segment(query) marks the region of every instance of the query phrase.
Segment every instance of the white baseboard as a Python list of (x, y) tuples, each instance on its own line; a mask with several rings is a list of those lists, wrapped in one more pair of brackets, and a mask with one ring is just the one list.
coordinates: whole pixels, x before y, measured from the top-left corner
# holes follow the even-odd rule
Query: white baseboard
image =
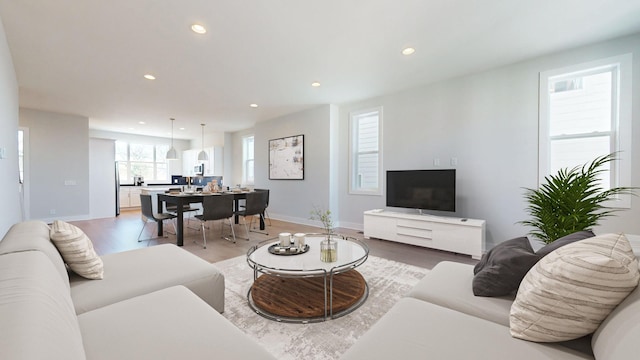
[(340, 222), (340, 226), (338, 227), (350, 229), (352, 230), (363, 231), (364, 227), (362, 223), (356, 223), (344, 222)]
[(29, 220), (39, 220), (47, 223), (48, 224), (53, 223), (55, 220), (66, 221), (64, 222), (75, 221), (90, 220), (91, 218), (89, 214), (82, 214), (84, 215), (64, 216), (57, 217), (43, 218), (33, 218)]
[[(305, 218), (294, 217), (278, 214), (269, 213), (270, 218), (276, 220), (294, 223), (303, 225), (314, 226), (319, 228), (323, 227), (321, 222), (316, 220), (312, 220)], [(334, 228), (345, 228), (360, 231), (364, 230), (363, 224), (354, 223), (346, 222), (334, 222)]]
[(305, 218), (293, 217), (279, 214), (269, 213), (269, 216), (271, 219), (299, 224), (303, 225), (314, 226), (322, 228), (322, 224), (320, 221), (316, 221)]

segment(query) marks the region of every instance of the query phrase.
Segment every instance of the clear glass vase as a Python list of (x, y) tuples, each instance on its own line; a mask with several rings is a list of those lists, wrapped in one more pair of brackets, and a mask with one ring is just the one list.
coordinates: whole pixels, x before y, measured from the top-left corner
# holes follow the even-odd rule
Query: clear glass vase
[(321, 262), (333, 262), (337, 261), (337, 243), (334, 239), (333, 241), (329, 235), (327, 238), (321, 241), (320, 246)]

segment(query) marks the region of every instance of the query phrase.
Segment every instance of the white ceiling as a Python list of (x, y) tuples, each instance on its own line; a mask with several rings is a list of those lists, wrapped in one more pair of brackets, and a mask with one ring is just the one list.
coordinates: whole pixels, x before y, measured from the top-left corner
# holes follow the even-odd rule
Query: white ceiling
[[(444, 79), (480, 71), (568, 48), (640, 32), (640, 1), (622, 0), (293, 0), (108, 0), (0, 0), (0, 16), (4, 25), (17, 74), (21, 107), (89, 116), (90, 128), (167, 137), (171, 127), (169, 117), (175, 117), (175, 138), (200, 139), (200, 123), (207, 123), (207, 131), (234, 131), (250, 127), (257, 122), (327, 103), (339, 104), (391, 93)], [(191, 23), (206, 25), (208, 34), (198, 35), (190, 30)], [(400, 51), (408, 45), (417, 49), (415, 54), (405, 57)], [(151, 81), (142, 78), (145, 73), (153, 73), (158, 79)], [(315, 80), (322, 84), (316, 88), (309, 86)], [(258, 108), (248, 106), (257, 102)]]

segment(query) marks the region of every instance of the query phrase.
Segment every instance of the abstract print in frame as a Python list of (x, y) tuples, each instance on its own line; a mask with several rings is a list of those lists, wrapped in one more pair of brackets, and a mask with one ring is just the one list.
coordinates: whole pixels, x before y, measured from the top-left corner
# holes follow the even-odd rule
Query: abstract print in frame
[(304, 135), (297, 135), (283, 138), (269, 140), (269, 180), (276, 180), (283, 179), (286, 180), (304, 180)]

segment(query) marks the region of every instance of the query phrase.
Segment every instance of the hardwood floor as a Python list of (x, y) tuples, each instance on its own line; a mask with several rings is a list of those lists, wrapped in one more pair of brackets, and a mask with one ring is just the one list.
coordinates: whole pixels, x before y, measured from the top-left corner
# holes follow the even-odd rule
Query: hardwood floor
[[(267, 221), (266, 234), (251, 232), (249, 241), (239, 237), (246, 237), (244, 226), (240, 224), (234, 226), (237, 238), (236, 244), (221, 238), (222, 221), (209, 222), (207, 233), (207, 248), (203, 249), (202, 245), (193, 241), (202, 242), (202, 235), (199, 229), (199, 221), (194, 219), (188, 222), (185, 217), (184, 249), (212, 263), (243, 255), (254, 245), (262, 241), (276, 237), (281, 232), (302, 233), (321, 232), (320, 228), (275, 220)], [(156, 227), (152, 222), (147, 225), (141, 238), (150, 240), (136, 241), (143, 225), (139, 210), (122, 211), (119, 217), (71, 222), (86, 233), (93, 242), (96, 252), (101, 255), (165, 243), (175, 243), (175, 235), (168, 235), (168, 237), (156, 238)], [(376, 239), (364, 239), (362, 233), (351, 229), (337, 228), (336, 232), (362, 240), (369, 246), (371, 255), (430, 269), (439, 262), (445, 260), (471, 264), (478, 263), (469, 256)], [(225, 234), (230, 234), (230, 229), (228, 225), (223, 228)], [(173, 230), (173, 226), (167, 225), (165, 229)], [(257, 222), (253, 223), (257, 228)]]

